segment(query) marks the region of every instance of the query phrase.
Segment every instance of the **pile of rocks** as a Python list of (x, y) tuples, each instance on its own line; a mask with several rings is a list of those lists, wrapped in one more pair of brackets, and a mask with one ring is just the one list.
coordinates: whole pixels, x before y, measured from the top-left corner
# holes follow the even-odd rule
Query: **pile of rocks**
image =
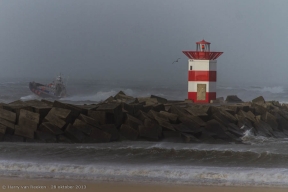
[(0, 104), (0, 141), (11, 142), (84, 143), (92, 143), (107, 142), (123, 140), (150, 140), (154, 141), (165, 140), (191, 142), (241, 142), (241, 138), (247, 130), (256, 135), (268, 137), (284, 137), (288, 136), (288, 105), (280, 103), (276, 101), (265, 101), (263, 97), (256, 98), (250, 102), (243, 102), (236, 96), (228, 96), (225, 101), (221, 99), (211, 104), (194, 104), (190, 100), (180, 101), (168, 101), (167, 99), (152, 95), (144, 98), (134, 98), (121, 91), (116, 95), (110, 97), (101, 103), (89, 105), (75, 105), (63, 103), (56, 101), (52, 102), (47, 100), (16, 101), (8, 104)]

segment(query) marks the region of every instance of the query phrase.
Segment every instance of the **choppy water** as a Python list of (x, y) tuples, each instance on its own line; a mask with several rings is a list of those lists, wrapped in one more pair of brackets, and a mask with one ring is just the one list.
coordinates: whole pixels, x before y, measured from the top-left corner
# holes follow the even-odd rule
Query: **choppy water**
[[(160, 142), (147, 142), (143, 141), (131, 142), (121, 142), (97, 144), (43, 144), (21, 143), (0, 143), (0, 176), (13, 176), (17, 177), (42, 178), (84, 179), (102, 181), (118, 181), (181, 184), (223, 185), (281, 186), (288, 187), (288, 138), (269, 138), (258, 136), (253, 136), (248, 130), (242, 139), (245, 144), (207, 144)], [(161, 85), (147, 85), (143, 82), (133, 82), (134, 84), (123, 82), (97, 82), (83, 80), (68, 83), (69, 96), (64, 101), (72, 103), (94, 103), (105, 99), (121, 90), (134, 97), (145, 96), (152, 94), (175, 100), (185, 99), (187, 91), (186, 85), (169, 86)], [(236, 93), (241, 99), (248, 101), (262, 94), (268, 100), (278, 100), (282, 102), (287, 102), (287, 88), (279, 86), (269, 87), (235, 86), (231, 87), (218, 85), (218, 97)], [(0, 102), (8, 103), (15, 100), (40, 99), (29, 92), (27, 80), (0, 81)]]

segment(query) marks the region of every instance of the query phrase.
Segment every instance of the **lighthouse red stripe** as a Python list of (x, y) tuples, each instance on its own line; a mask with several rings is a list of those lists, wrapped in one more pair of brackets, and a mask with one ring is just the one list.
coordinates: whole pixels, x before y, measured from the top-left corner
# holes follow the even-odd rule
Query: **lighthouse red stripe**
[(216, 71), (188, 71), (188, 81), (209, 81), (216, 82), (216, 75), (217, 75)]
[(216, 92), (206, 92), (206, 99), (204, 100), (197, 100), (197, 92), (188, 92), (188, 99), (192, 100), (195, 103), (210, 103), (211, 100), (216, 100)]

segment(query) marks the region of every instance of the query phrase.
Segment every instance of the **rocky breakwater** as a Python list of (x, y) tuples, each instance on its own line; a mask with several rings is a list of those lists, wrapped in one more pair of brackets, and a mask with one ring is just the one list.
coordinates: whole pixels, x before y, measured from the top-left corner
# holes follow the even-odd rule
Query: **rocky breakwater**
[(0, 141), (5, 142), (77, 143), (92, 143), (109, 142), (127, 140), (142, 140), (188, 142), (204, 142), (208, 143), (223, 142), (240, 142), (245, 132), (249, 130), (252, 134), (267, 137), (288, 137), (288, 104), (281, 104), (276, 101), (265, 101), (263, 97), (258, 97), (250, 102), (243, 102), (236, 96), (228, 96), (225, 101), (221, 98), (215, 101), (211, 104), (195, 104), (188, 100), (182, 101), (168, 101), (167, 99), (152, 95), (144, 98), (135, 98), (126, 95), (121, 91), (117, 95), (97, 104), (87, 105), (75, 105), (63, 103), (56, 101), (52, 102), (47, 100), (16, 101), (8, 104), (0, 103)]

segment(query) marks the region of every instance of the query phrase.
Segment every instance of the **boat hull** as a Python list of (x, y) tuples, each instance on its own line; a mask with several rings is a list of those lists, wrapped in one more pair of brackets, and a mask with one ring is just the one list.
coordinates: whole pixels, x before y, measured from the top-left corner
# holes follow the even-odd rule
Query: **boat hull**
[(35, 94), (41, 97), (46, 98), (50, 98), (57, 99), (62, 98), (61, 96), (57, 96), (56, 97), (55, 92), (54, 92), (47, 86), (39, 83), (33, 82), (29, 82), (29, 89)]

